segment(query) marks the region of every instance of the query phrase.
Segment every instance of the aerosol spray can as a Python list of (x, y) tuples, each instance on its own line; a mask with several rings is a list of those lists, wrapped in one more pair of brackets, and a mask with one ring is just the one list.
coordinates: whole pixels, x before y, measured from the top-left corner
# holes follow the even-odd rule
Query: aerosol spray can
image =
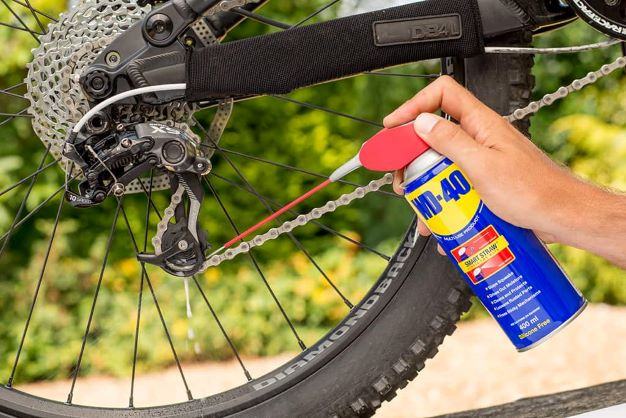
[(422, 221), (426, 224), (481, 302), (499, 324), (519, 352), (529, 350), (547, 339), (569, 323), (583, 311), (587, 303), (583, 296), (573, 285), (550, 252), (532, 231), (514, 226), (497, 217), (483, 202), (467, 177), (455, 163), (432, 150), (428, 150), (408, 166), (405, 172), (405, 196)]

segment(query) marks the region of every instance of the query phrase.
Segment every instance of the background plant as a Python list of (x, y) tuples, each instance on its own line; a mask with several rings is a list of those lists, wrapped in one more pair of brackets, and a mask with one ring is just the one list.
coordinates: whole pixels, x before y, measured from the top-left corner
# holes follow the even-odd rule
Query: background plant
[[(18, 382), (67, 377), (72, 371), (83, 333), (114, 208), (112, 201), (89, 212), (65, 208), (66, 220), (61, 223), (18, 373)], [(617, 73), (582, 92), (541, 112), (533, 121), (534, 140), (554, 158), (574, 169), (581, 177), (626, 191), (626, 78)], [(226, 148), (327, 174), (359, 149), (359, 141), (376, 129), (268, 97), (238, 104), (221, 144)], [(246, 355), (270, 355), (299, 349), (248, 260), (244, 256), (223, 268), (210, 270), (198, 280), (239, 350)], [(82, 374), (103, 373), (126, 376), (130, 370), (140, 272), (123, 224), (120, 220), (82, 367)], [(306, 343), (311, 344), (349, 311), (308, 260), (287, 240), (279, 240), (257, 252), (266, 275)], [(8, 376), (54, 220), (57, 204), (51, 203), (34, 219), (15, 232), (0, 261), (0, 376)], [(195, 314), (190, 322), (185, 318), (185, 300), (182, 282), (150, 268), (150, 276), (178, 350), (184, 360), (224, 360), (232, 355), (192, 281), (192, 304)], [(363, 76), (296, 92), (294, 98), (377, 121), (426, 84), (418, 79)], [(384, 266), (379, 259), (313, 227), (307, 227), (296, 234), (351, 301), (358, 301)], [(359, 206), (346, 208), (324, 220), (328, 225), (390, 254), (411, 213), (402, 201), (370, 197)], [(577, 285), (594, 302), (626, 304), (625, 273), (603, 260), (574, 249), (556, 246), (556, 253)], [(30, 119), (19, 119), (0, 126), (0, 190), (32, 172), (43, 156), (43, 147), (30, 128)], [(617, 49), (576, 55), (538, 57), (535, 72), (538, 83), (535, 94), (537, 98), (616, 57)], [(264, 195), (286, 202), (314, 184), (316, 179), (254, 162), (232, 155), (250, 182)], [(172, 356), (148, 290), (144, 289), (139, 354), (140, 371), (172, 364)], [(0, 86), (14, 86), (25, 78), (24, 67), (37, 43), (26, 33), (1, 28), (0, 37), (4, 45), (0, 61)], [(256, 199), (217, 177), (210, 179), (241, 229), (266, 212)], [(597, 41), (602, 37), (581, 23), (538, 38), (538, 46), (581, 44)], [(203, 214), (202, 221), (213, 243), (220, 244), (233, 234), (219, 207), (210, 201)], [(321, 2), (272, 2), (262, 12), (282, 21), (298, 21)], [(31, 210), (53, 192), (64, 179), (59, 169), (39, 177), (26, 207)], [(26, 185), (0, 198), (0, 227), (6, 232), (26, 190)], [(143, 236), (142, 220), (145, 216), (145, 198), (131, 197), (124, 203), (138, 238)], [(215, 157), (215, 171), (231, 182), (242, 183), (223, 157)], [(33, 5), (55, 16), (64, 8), (64, 1), (32, 0)], [(20, 112), (28, 103), (0, 94), (0, 109)], [(412, 74), (438, 71), (438, 62), (406, 66), (397, 70)], [(256, 23), (247, 23), (236, 30), (235, 39), (268, 30)], [(315, 202), (323, 202), (348, 189), (337, 186)], [(13, 21), (8, 11), (0, 7), (0, 22)], [(211, 121), (211, 110), (198, 115), (203, 122)], [(189, 341), (187, 335), (190, 325), (196, 332), (195, 340)], [(373, 176), (365, 173), (352, 179), (363, 182)], [(157, 196), (158, 205), (163, 209), (167, 196)], [(158, 220), (152, 215), (152, 229)]]

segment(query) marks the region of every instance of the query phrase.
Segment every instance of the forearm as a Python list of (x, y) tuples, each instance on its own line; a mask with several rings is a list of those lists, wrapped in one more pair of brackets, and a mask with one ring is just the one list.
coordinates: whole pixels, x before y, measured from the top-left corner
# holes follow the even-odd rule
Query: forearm
[(552, 232), (558, 242), (586, 250), (609, 260), (619, 266), (626, 268), (626, 195), (610, 191), (588, 184), (580, 182), (577, 186), (569, 190), (568, 204), (562, 206), (557, 212), (557, 217), (554, 224), (556, 229)]

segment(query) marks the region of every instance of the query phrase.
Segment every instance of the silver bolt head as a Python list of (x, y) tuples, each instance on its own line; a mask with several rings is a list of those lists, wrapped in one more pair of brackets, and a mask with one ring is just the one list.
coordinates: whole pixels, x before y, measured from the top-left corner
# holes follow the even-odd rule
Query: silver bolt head
[(125, 191), (125, 186), (122, 184), (118, 183), (114, 185), (112, 189), (114, 195), (118, 197), (120, 197), (124, 195)]
[(181, 240), (178, 244), (179, 249), (183, 251), (187, 250), (189, 248), (189, 244), (185, 240)]
[(122, 147), (126, 148), (130, 148), (132, 145), (132, 141), (128, 138), (126, 138), (121, 141), (121, 143)]
[(105, 60), (106, 64), (111, 67), (116, 67), (120, 64), (121, 58), (120, 54), (116, 51), (111, 51), (106, 55)]

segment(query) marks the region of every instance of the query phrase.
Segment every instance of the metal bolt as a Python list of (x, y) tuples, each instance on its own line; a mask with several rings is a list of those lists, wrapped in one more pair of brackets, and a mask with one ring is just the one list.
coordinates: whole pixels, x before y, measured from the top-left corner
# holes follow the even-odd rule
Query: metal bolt
[(111, 51), (106, 55), (105, 60), (106, 64), (111, 67), (117, 67), (121, 60), (121, 56), (120, 55), (117, 51)]
[(203, 161), (197, 162), (195, 166), (198, 173), (202, 175), (206, 175), (210, 173), (212, 166), (211, 162), (207, 160), (208, 161)]
[(91, 86), (96, 90), (100, 90), (101, 89), (105, 86), (105, 82), (104, 79), (98, 76), (94, 78), (93, 78), (91, 82)]
[(120, 197), (124, 195), (125, 191), (125, 187), (124, 185), (120, 183), (116, 183), (112, 188), (113, 193), (116, 197)]
[(130, 148), (132, 145), (132, 140), (128, 138), (124, 138), (121, 142), (121, 146), (125, 148)]
[(194, 38), (190, 37), (186, 37), (184, 41), (185, 45), (189, 47), (194, 47), (196, 42)]
[(105, 199), (106, 198), (106, 194), (102, 191), (98, 191), (94, 194), (93, 198), (94, 202), (99, 203), (103, 202)]
[(179, 249), (182, 251), (184, 251), (188, 249), (189, 248), (189, 244), (185, 240), (181, 240), (178, 244)]
[(125, 125), (121, 123), (117, 124), (116, 127), (117, 131), (121, 131), (120, 132), (124, 130), (125, 129)]

